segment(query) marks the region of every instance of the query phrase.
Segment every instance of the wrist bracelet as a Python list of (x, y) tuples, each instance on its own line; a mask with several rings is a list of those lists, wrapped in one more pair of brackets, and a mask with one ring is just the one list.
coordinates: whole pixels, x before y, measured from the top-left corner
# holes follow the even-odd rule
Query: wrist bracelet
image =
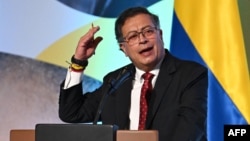
[(74, 58), (74, 54), (71, 58), (71, 62), (80, 66), (85, 67), (88, 65), (88, 60), (79, 60)]
[(75, 70), (84, 70), (86, 68), (83, 66), (81, 66), (77, 64), (73, 63), (69, 66)]
[(72, 63), (72, 65), (71, 63), (69, 67), (71, 71), (78, 72), (83, 72), (85, 68), (85, 67), (79, 65), (74, 63)]
[(83, 69), (78, 69), (80, 70), (76, 69), (72, 68), (74, 67), (69, 67), (71, 71), (76, 72), (83, 72), (85, 70)]

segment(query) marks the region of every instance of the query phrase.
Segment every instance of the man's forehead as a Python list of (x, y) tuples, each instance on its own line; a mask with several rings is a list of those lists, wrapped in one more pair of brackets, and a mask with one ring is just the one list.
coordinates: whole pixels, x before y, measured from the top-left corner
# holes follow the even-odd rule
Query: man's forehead
[(145, 14), (142, 14), (138, 15), (131, 17), (127, 19), (122, 27), (122, 33), (126, 34), (127, 33), (133, 31), (140, 31), (144, 28), (148, 26), (154, 26), (154, 25), (149, 15)]

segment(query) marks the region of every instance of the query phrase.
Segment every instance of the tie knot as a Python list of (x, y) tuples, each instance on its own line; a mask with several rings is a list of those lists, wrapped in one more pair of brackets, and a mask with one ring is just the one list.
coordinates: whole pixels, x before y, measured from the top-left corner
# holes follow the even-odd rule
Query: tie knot
[(146, 80), (151, 81), (154, 75), (154, 74), (147, 72), (143, 74), (142, 77), (145, 81)]

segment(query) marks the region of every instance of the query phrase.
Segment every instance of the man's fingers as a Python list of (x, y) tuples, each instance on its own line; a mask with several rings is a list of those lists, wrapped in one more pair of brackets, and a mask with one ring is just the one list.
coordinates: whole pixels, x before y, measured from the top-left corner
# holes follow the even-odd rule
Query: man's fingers
[(99, 36), (94, 39), (94, 44), (97, 45), (103, 40), (103, 38)]
[(95, 33), (100, 30), (100, 27), (98, 26), (94, 27), (92, 27), (89, 31), (89, 33), (92, 35), (90, 36), (94, 36)]

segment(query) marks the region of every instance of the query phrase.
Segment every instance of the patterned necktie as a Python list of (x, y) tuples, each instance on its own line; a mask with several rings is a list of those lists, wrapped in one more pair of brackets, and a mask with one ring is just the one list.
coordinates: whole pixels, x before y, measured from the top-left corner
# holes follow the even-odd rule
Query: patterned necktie
[(150, 73), (146, 72), (148, 73), (144, 73), (142, 76), (144, 80), (144, 82), (141, 89), (140, 104), (140, 110), (139, 125), (138, 130), (142, 130), (145, 129), (146, 118), (148, 109), (148, 103), (146, 98), (148, 94), (150, 94), (152, 90), (152, 85), (151, 81), (154, 75)]

